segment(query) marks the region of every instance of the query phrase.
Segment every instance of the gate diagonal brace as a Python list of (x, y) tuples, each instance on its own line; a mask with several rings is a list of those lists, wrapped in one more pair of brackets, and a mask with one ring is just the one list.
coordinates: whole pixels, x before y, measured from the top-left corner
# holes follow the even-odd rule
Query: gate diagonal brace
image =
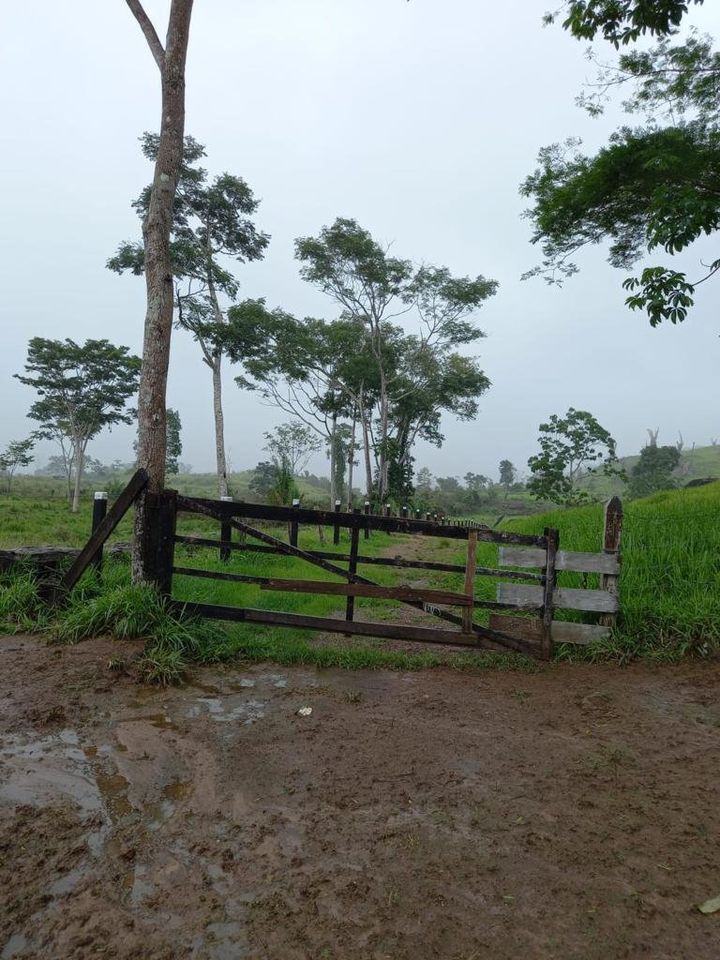
[[(218, 511), (178, 495), (177, 500), (177, 509), (205, 515), (213, 519), (229, 523), (234, 529), (277, 549), (280, 553), (300, 559), (345, 579), (349, 582), (378, 586), (377, 582), (358, 574), (354, 574), (330, 562), (316, 557), (300, 548), (295, 547), (220, 511)], [(472, 633), (477, 637), (478, 641), (483, 640), (496, 647), (509, 648), (519, 653), (534, 657), (537, 655), (530, 644), (477, 624), (472, 624)], [(418, 601), (405, 600), (400, 602), (458, 626), (463, 626), (462, 617), (453, 614), (434, 605)]]

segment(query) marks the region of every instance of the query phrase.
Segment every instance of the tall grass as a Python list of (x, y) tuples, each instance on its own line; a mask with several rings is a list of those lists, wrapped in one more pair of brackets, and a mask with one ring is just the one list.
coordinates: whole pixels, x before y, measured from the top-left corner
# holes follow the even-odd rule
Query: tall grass
[[(702, 487), (669, 491), (626, 504), (622, 540), (622, 572), (620, 580), (621, 615), (612, 641), (590, 650), (590, 656), (608, 653), (623, 656), (649, 656), (657, 659), (674, 660), (688, 653), (708, 654), (720, 647), (720, 482)], [(601, 547), (603, 522), (601, 505), (552, 512), (509, 522), (508, 528), (519, 532), (540, 533), (547, 526), (559, 528), (561, 548), (596, 551)], [(579, 575), (565, 574), (567, 585), (579, 585)]]

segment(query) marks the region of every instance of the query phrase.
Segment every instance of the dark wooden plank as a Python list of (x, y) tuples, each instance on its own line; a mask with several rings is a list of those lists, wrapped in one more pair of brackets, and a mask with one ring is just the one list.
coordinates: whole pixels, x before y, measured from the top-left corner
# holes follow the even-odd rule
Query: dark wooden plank
[(420, 626), (358, 621), (349, 622), (345, 620), (247, 608), (237, 608), (176, 600), (172, 603), (176, 609), (202, 617), (232, 621), (291, 627), (326, 632), (334, 632), (347, 634), (476, 648), (486, 646), (482, 638), (469, 638), (458, 632), (444, 629)]
[[(358, 565), (373, 565), (464, 574), (465, 567), (459, 564), (452, 564), (394, 557), (373, 557), (358, 555)], [(534, 582), (542, 582), (545, 577), (541, 574), (502, 570), (496, 568), (476, 567), (476, 576), (485, 576), (510, 580)], [(176, 536), (176, 542), (192, 546), (219, 548), (221, 541), (191, 536)], [(272, 547), (264, 545), (231, 543), (228, 549), (254, 553), (277, 554), (281, 552)], [(316, 558), (348, 562), (349, 555), (337, 552), (308, 550), (308, 554)]]
[(339, 596), (372, 598), (469, 607), (473, 606), (473, 598), (464, 594), (422, 587), (417, 589), (407, 585), (390, 586), (355, 583), (335, 583), (326, 581), (268, 578), (261, 589), (284, 592), (335, 595)]
[[(466, 539), (466, 531), (453, 525), (393, 517), (386, 517), (343, 512), (338, 514), (333, 510), (313, 510), (306, 508), (283, 507), (243, 502), (226, 503), (209, 499), (178, 496), (178, 509), (185, 512), (202, 514), (220, 519), (224, 516), (266, 520), (283, 524), (296, 519), (298, 523), (333, 526), (337, 523), (344, 527), (364, 529), (366, 524), (370, 530), (383, 530), (389, 532), (412, 534), (417, 533), (451, 539)], [(478, 527), (478, 539), (490, 542), (545, 546), (544, 538), (540, 537), (493, 530)], [(208, 511), (221, 511), (222, 516)]]
[(142, 468), (137, 470), (81, 551), (77, 558), (63, 578), (60, 584), (60, 591), (65, 592), (70, 590), (78, 581), (105, 542), (115, 529), (137, 497), (146, 487), (148, 480), (147, 472)]
[(464, 587), (466, 596), (470, 603), (468, 609), (464, 610), (462, 615), (463, 623), (463, 633), (471, 634), (473, 621), (473, 607), (474, 591), (477, 561), (477, 535), (475, 531), (470, 531), (468, 535), (468, 540)]
[(269, 581), (269, 577), (236, 574), (223, 571), (216, 571), (178, 566), (173, 566), (173, 573), (177, 575), (219, 580), (231, 582), (235, 582), (257, 584), (264, 584)]
[[(359, 546), (359, 529), (356, 527), (351, 530), (351, 541), (349, 558), (348, 573), (350, 578), (354, 578), (357, 570), (357, 561)], [(346, 603), (346, 621), (353, 621), (354, 615), (354, 596), (348, 595)]]

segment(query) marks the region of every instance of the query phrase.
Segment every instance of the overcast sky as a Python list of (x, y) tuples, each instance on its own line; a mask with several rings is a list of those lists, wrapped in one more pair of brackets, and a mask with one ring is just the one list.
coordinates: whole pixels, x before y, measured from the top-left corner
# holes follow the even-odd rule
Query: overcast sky
[[(239, 267), (242, 297), (261, 297), (298, 315), (336, 316), (332, 304), (300, 280), (293, 256), (294, 238), (315, 233), (338, 216), (355, 218), (402, 258), (445, 265), (455, 274), (482, 274), (500, 281), (499, 293), (480, 310), (482, 363), (493, 384), (474, 423), (444, 422), (446, 441), (441, 450), (418, 445), (416, 463), (444, 476), (472, 471), (496, 475), (498, 460), (508, 457), (524, 470), (541, 421), (572, 406), (592, 411), (617, 439), (621, 453), (633, 453), (644, 443), (646, 427), (661, 427), (660, 440), (702, 444), (720, 435), (718, 283), (699, 289), (698, 305), (685, 325), (651, 329), (645, 317), (625, 309), (621, 273), (607, 266), (601, 248), (584, 253), (581, 273), (559, 290), (519, 276), (538, 261), (517, 187), (533, 168), (539, 147), (570, 136), (582, 136), (589, 150), (601, 144), (623, 117), (618, 109), (592, 121), (573, 103), (583, 81), (593, 75), (582, 46), (559, 28), (542, 29), (541, 18), (550, 0), (240, 0), (196, 0), (189, 46), (186, 131), (207, 146), (210, 174), (227, 171), (244, 177), (262, 201), (256, 222), (273, 237), (264, 262)], [(34, 394), (11, 377), (22, 368), (31, 336), (110, 339), (140, 352), (144, 311), (144, 281), (109, 273), (103, 265), (121, 240), (138, 237), (139, 224), (129, 204), (152, 174), (137, 145), (142, 131), (159, 129), (159, 80), (156, 66), (124, 0), (36, 1), (4, 5), (0, 53), (2, 227), (0, 234), (2, 277), (0, 380), (0, 447), (33, 429), (25, 416)], [(210, 377), (190, 336), (175, 332), (167, 403), (179, 410), (183, 425), (183, 456), (196, 471), (213, 469), (214, 455)], [(262, 433), (284, 418), (236, 388), (230, 368), (225, 377), (227, 447), (232, 469), (250, 468), (262, 457)], [(95, 439), (88, 453), (105, 461), (131, 459), (133, 430), (123, 427)], [(683, 261), (692, 276), (717, 255), (709, 242), (694, 249)], [(691, 16), (701, 28), (720, 35), (720, 11), (711, 3)], [(145, 6), (164, 37), (168, 0), (148, 0)], [(41, 465), (54, 450), (46, 444), (37, 453)], [(321, 456), (310, 466), (327, 472)]]

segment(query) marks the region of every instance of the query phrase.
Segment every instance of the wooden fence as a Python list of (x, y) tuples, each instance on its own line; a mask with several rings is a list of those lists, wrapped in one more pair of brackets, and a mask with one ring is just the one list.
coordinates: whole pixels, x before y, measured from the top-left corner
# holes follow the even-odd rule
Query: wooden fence
[[(619, 550), (623, 508), (616, 497), (606, 505), (603, 553), (561, 551), (558, 530), (545, 529), (541, 537), (494, 530), (477, 523), (409, 514), (406, 508), (393, 516), (387, 507), (375, 514), (369, 507), (354, 511), (305, 509), (299, 505), (284, 507), (185, 497), (172, 490), (145, 496), (157, 586), (175, 605), (202, 617), (383, 638), (516, 651), (545, 659), (552, 657), (554, 643), (587, 643), (610, 632), (618, 611)], [(261, 590), (345, 597), (343, 619), (236, 606), (225, 606), (173, 598), (174, 575), (258, 585)], [(293, 557), (345, 581), (271, 577), (175, 564), (176, 544), (216, 551), (225, 562), (234, 554), (263, 553)], [(359, 542), (374, 532), (434, 537), (465, 542), (464, 564), (407, 558), (362, 555)], [(104, 542), (147, 483), (144, 471), (138, 471), (107, 514), (102, 506), (96, 508), (93, 534), (64, 578), (60, 589), (69, 591), (89, 565), (98, 563)], [(375, 566), (463, 574), (462, 591), (407, 585), (384, 586), (358, 572), (358, 568)], [(355, 598), (393, 600), (423, 612), (443, 626), (356, 620)], [(333, 543), (338, 545), (340, 529), (349, 531), (349, 552), (303, 549), (298, 545), (300, 525), (333, 529)], [(178, 533), (178, 518), (189, 513), (218, 522), (219, 539)], [(597, 589), (558, 587), (557, 576), (564, 571), (599, 575), (600, 583)], [(600, 615), (597, 623), (572, 623), (556, 619), (556, 611), (567, 609)], [(497, 545), (498, 566), (478, 566), (477, 548), (480, 541)], [(494, 601), (476, 596), (477, 578), (492, 578), (498, 582)], [(474, 622), (474, 610), (489, 610), (488, 626)], [(288, 529), (287, 540), (268, 531), (268, 524)]]

